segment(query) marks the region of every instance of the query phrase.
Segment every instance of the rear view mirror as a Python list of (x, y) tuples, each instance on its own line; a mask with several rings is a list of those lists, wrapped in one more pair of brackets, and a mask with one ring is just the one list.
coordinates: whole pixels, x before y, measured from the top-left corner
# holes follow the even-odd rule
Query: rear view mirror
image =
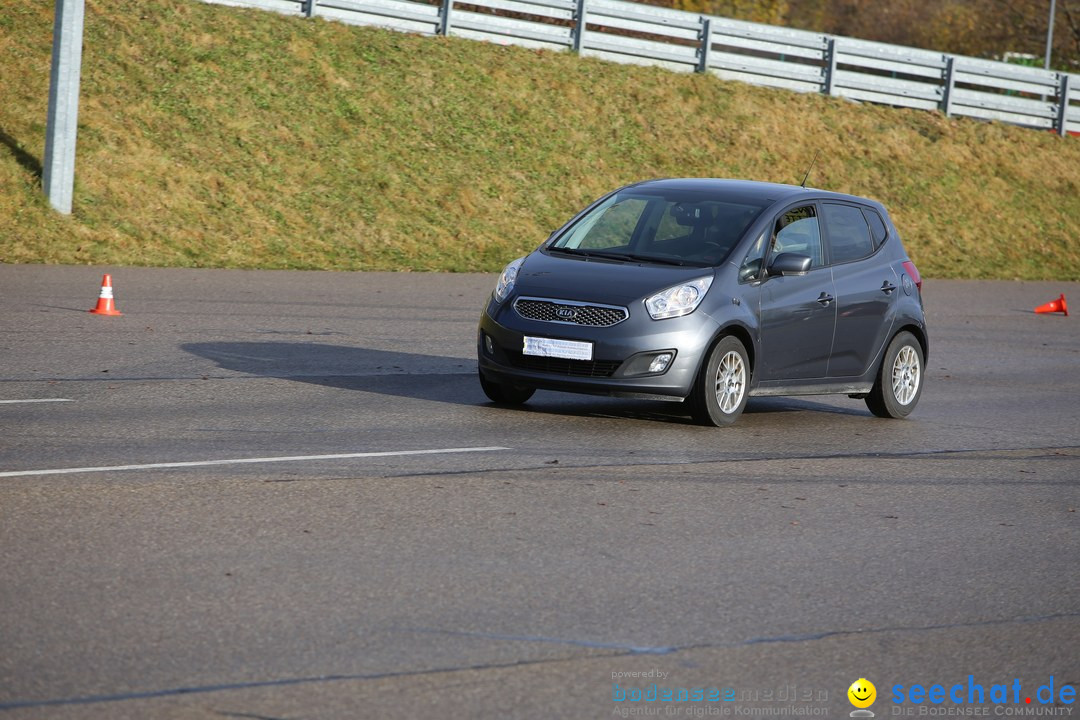
[(811, 265), (811, 258), (805, 255), (794, 253), (779, 253), (769, 265), (768, 272), (770, 276), (798, 275), (805, 274), (809, 269)]

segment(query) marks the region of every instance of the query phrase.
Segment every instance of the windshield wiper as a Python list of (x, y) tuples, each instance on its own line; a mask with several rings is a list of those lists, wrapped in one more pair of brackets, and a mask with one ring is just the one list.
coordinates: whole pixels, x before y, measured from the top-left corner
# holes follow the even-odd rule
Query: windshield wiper
[(552, 247), (548, 247), (547, 250), (573, 255), (585, 257), (593, 257), (626, 261), (633, 260), (630, 256), (625, 253), (606, 252), (597, 250), (586, 250), (578, 248)]
[(609, 252), (598, 250), (587, 250), (578, 248), (551, 247), (547, 250), (585, 257), (593, 257), (630, 262), (643, 262), (679, 266), (686, 266), (692, 264), (677, 258), (657, 256), (633, 253)]
[(636, 260), (661, 264), (681, 266), (687, 265), (686, 261), (674, 258), (654, 256), (638, 254), (627, 254), (626, 257)]

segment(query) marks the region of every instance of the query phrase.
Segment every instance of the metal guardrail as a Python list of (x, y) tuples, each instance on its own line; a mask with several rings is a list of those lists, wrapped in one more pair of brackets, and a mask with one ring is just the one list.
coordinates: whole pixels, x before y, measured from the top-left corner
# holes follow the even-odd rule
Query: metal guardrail
[(451, 35), (485, 41), (538, 48), (565, 49), (616, 62), (662, 66), (677, 71), (710, 72), (722, 78), (802, 92), (818, 92), (864, 102), (939, 111), (947, 115), (992, 120), (1067, 134), (1080, 134), (1080, 75), (1064, 73), (912, 48), (691, 13), (618, 0), (441, 0), (440, 6), (411, 0), (202, 0), (216, 4), (256, 8), (309, 17), (317, 16), (357, 25), (372, 25), (414, 33)]

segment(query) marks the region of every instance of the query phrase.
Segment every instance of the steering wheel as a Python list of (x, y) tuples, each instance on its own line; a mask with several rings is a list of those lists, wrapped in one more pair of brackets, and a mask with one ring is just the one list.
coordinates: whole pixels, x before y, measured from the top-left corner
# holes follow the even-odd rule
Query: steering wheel
[(707, 241), (703, 243), (703, 251), (699, 254), (705, 258), (712, 258), (714, 257), (718, 259), (726, 254), (728, 248), (724, 244), (717, 241)]

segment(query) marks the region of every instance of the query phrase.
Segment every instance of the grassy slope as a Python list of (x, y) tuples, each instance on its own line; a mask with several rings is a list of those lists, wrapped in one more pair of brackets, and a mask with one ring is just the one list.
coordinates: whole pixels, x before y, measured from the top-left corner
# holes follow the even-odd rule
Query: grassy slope
[(928, 276), (1080, 279), (1080, 139), (1063, 140), (1046, 133), (721, 82), (715, 78), (603, 63), (574, 56), (442, 38), (429, 38), (200, 4), (192, 0), (141, 0), (135, 4), (88, 0), (74, 215), (62, 218), (49, 209), (40, 192), (51, 40), (53, 0), (0, 0), (0, 262), (353, 269), (492, 270), (532, 247), (582, 205), (619, 184), (655, 176), (727, 176), (796, 183), (817, 149), (824, 151), (810, 181), (820, 187), (876, 197), (890, 207), (914, 259)]

